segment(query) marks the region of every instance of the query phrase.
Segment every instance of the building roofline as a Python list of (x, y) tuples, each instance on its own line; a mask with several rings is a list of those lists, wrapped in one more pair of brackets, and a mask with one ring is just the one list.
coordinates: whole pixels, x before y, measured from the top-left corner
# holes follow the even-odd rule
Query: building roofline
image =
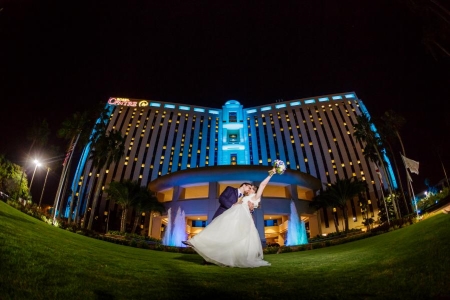
[[(197, 183), (214, 182), (261, 182), (267, 176), (268, 166), (240, 165), (223, 165), (221, 166), (205, 167), (182, 170), (177, 172), (161, 176), (149, 183), (149, 189), (153, 191), (159, 191), (168, 189), (173, 187)], [(311, 189), (315, 191), (319, 190), (322, 186), (320, 180), (309, 174), (298, 171), (287, 169), (283, 175), (274, 175), (270, 182), (272, 183), (291, 184)]]

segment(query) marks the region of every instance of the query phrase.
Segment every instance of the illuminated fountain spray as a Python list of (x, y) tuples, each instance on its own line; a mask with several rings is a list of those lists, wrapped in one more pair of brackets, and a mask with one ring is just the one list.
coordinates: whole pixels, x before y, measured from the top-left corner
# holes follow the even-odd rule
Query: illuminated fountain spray
[(163, 245), (169, 245), (171, 239), (172, 223), (171, 213), (172, 209), (170, 207), (168, 210), (168, 222), (166, 227), (165, 230), (164, 236), (162, 242)]
[(172, 223), (172, 211), (169, 207), (168, 214), (168, 223), (162, 244), (169, 246), (185, 247), (181, 242), (187, 239), (186, 228), (185, 213), (181, 209), (179, 206), (175, 219)]
[(184, 246), (181, 242), (186, 240), (187, 239), (186, 228), (185, 213), (181, 210), (180, 206), (177, 211), (176, 217), (174, 223), (173, 231), (172, 236), (172, 240), (173, 246), (177, 246), (180, 247)]
[(300, 245), (309, 243), (308, 242), (307, 234), (306, 232), (305, 223), (299, 219), (298, 213), (297, 212), (296, 207), (293, 201), (291, 201), (290, 206), (291, 213), (288, 225), (287, 242), (287, 246)]

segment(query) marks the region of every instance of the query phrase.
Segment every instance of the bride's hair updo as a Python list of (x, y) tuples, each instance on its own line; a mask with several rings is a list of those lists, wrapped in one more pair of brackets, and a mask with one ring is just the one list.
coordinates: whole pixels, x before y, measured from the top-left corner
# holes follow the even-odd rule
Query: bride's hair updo
[(252, 188), (254, 188), (255, 194), (257, 192), (259, 187), (255, 185), (252, 185)]

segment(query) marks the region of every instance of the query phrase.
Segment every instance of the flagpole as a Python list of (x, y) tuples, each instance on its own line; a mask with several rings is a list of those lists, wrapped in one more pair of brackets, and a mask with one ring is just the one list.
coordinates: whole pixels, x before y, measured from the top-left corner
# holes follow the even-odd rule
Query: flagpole
[(446, 171), (444, 165), (440, 156), (437, 150), (436, 152), (437, 154), (441, 163), (444, 173), (447, 184), (447, 187), (450, 188), (449, 179), (448, 179)]
[[(409, 172), (411, 171), (411, 162), (413, 162), (417, 164), (417, 166), (413, 166), (413, 168), (412, 172), (414, 172), (418, 174), (418, 162), (413, 161), (405, 157), (400, 153), (404, 164), (407, 175), (407, 180), (409, 181), (409, 185), (411, 190), (412, 198), (411, 202), (413, 202), (415, 206), (417, 219), (418, 218), (419, 218), (418, 210), (417, 206), (417, 202), (415, 201), (415, 197), (412, 184), (412, 179)], [(408, 163), (404, 160), (408, 160)]]
[[(411, 195), (415, 194), (414, 193), (412, 190), (411, 177), (410, 177), (408, 169), (405, 163), (404, 157), (402, 153), (400, 152), (401, 157), (404, 165), (407, 178), (408, 186), (408, 190), (410, 197), (411, 204), (414, 203), (415, 203), (414, 198), (414, 196), (411, 200)], [(416, 212), (417, 214), (417, 210), (416, 208)]]
[(409, 182), (413, 197), (413, 201), (415, 206), (416, 211), (416, 215), (418, 219), (419, 217), (417, 203), (415, 200), (415, 197), (413, 189), (412, 182), (411, 178), (409, 178)]

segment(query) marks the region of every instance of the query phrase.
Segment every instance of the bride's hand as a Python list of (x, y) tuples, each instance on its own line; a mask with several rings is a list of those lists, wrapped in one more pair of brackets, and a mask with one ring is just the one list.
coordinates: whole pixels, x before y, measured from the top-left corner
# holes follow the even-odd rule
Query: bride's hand
[(272, 175), (276, 174), (276, 168), (275, 167), (273, 168), (269, 171), (268, 170), (269, 176), (274, 176)]

